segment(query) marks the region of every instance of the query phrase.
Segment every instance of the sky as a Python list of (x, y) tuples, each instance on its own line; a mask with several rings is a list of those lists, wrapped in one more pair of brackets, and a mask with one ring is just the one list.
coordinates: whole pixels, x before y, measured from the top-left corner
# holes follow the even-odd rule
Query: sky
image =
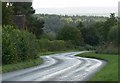
[[(107, 9), (108, 11), (107, 13), (112, 12), (117, 12), (118, 4), (118, 3), (120, 0), (33, 0), (33, 7), (36, 11), (38, 13), (60, 13), (64, 12), (64, 8), (66, 11), (68, 8), (71, 14), (72, 10), (75, 14), (75, 12), (79, 13), (75, 10), (72, 9), (77, 8), (81, 8), (81, 12), (85, 13), (89, 12), (87, 13), (90, 13), (89, 8), (93, 9), (92, 12), (93, 13), (97, 13), (99, 10), (100, 9), (100, 13), (106, 13), (106, 11)], [(54, 10), (56, 9), (60, 10), (58, 11)], [(71, 11), (70, 9), (71, 7)], [(99, 9), (97, 9), (98, 7)], [(89, 11), (86, 11), (87, 10)]]
[(117, 7), (119, 0), (33, 0), (33, 7), (36, 8), (57, 8), (72, 7)]

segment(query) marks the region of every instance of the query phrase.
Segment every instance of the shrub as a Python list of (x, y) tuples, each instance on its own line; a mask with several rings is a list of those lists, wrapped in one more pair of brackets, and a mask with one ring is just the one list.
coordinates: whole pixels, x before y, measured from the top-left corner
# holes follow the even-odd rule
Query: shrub
[(99, 46), (96, 50), (96, 53), (100, 53), (111, 54), (118, 54), (118, 46), (114, 45), (116, 44), (111, 43), (107, 43), (104, 45)]
[(44, 38), (38, 40), (39, 46), (39, 51), (42, 52), (48, 51), (50, 43), (50, 40), (46, 39), (42, 39)]
[(39, 50), (40, 52), (51, 51), (63, 51), (68, 49), (72, 49), (72, 48), (71, 44), (68, 43), (63, 40), (55, 40), (51, 41), (47, 39), (43, 39), (43, 38), (39, 40), (38, 39), (39, 46)]
[(52, 51), (61, 51), (66, 50), (66, 42), (62, 40), (55, 40), (50, 42), (52, 43), (51, 44), (49, 50)]
[(25, 60), (34, 59), (37, 57), (38, 49), (38, 47), (35, 35), (33, 35), (33, 34), (26, 31), (22, 31), (18, 29), (16, 29), (12, 26), (10, 26), (6, 25), (8, 26), (3, 26), (2, 33), (2, 63), (5, 64), (15, 63), (20, 62)]
[(95, 46), (92, 46), (88, 44), (86, 44), (85, 47), (86, 50), (95, 50)]
[(109, 31), (108, 36), (108, 40), (111, 42), (117, 43), (118, 41), (118, 26), (113, 26)]

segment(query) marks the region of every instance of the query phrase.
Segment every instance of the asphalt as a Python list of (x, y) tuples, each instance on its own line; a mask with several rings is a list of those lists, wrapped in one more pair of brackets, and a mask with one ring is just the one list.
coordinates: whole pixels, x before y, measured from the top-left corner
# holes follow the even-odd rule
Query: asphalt
[(105, 62), (101, 60), (89, 58), (78, 57), (74, 55), (78, 54), (83, 53), (88, 51), (81, 51), (79, 52), (70, 52), (54, 54), (40, 57), (44, 60), (44, 63), (41, 65), (25, 69), (19, 70), (12, 72), (2, 74), (2, 80), (5, 81), (85, 81), (89, 80), (89, 78), (102, 68), (105, 64)]

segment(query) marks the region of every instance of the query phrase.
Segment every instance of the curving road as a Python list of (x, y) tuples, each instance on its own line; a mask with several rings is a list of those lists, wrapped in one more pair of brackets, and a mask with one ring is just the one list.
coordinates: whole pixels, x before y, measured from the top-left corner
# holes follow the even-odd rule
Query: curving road
[(2, 80), (5, 81), (84, 81), (88, 80), (91, 76), (92, 75), (99, 70), (104, 66), (104, 61), (99, 60), (95, 59), (87, 58), (77, 57), (73, 55), (79, 54), (87, 51), (82, 51), (80, 52), (71, 52), (55, 54), (47, 56), (42, 56), (42, 57), (44, 61), (44, 63), (43, 64), (38, 66), (25, 69), (12, 72), (3, 74), (2, 77), (3, 77)]

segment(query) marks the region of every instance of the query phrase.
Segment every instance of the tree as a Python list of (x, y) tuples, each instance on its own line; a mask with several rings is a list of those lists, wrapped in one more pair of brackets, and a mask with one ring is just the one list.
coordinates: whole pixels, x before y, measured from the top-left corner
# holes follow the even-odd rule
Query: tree
[(58, 35), (58, 39), (61, 39), (66, 41), (70, 41), (75, 45), (82, 45), (83, 43), (83, 39), (81, 33), (79, 29), (75, 27), (69, 27), (65, 26), (67, 27), (62, 28)]
[(77, 26), (79, 28), (80, 28), (84, 27), (83, 22), (82, 24), (81, 20)]
[(47, 33), (44, 32), (44, 35), (43, 33), (42, 38), (45, 38), (51, 40), (55, 40), (56, 38), (56, 34), (52, 31)]
[(30, 23), (28, 26), (29, 27), (28, 30), (36, 35), (37, 38), (40, 38), (40, 36), (43, 32), (43, 29), (42, 28), (44, 27), (43, 23), (44, 25), (44, 21), (43, 20), (39, 20), (38, 18), (31, 16), (32, 17), (28, 17), (30, 18), (28, 19)]
[(32, 15), (33, 13), (34, 15), (35, 11), (32, 6), (32, 2), (12, 2), (11, 5), (12, 3), (13, 10), (13, 12), (14, 10), (13, 15), (25, 15), (26, 19), (26, 24), (28, 27), (31, 23), (31, 20), (33, 20)]
[(108, 36), (108, 40), (111, 42), (117, 43), (118, 39), (118, 26), (113, 26), (109, 31)]
[(80, 29), (83, 36), (84, 40), (85, 43), (91, 45), (95, 45), (99, 44), (99, 36), (97, 31), (95, 27), (93, 26), (89, 27), (88, 29), (88, 27), (86, 28), (84, 27)]
[(15, 15), (30, 15), (34, 13), (35, 13), (35, 11), (32, 6), (32, 2), (14, 2), (12, 3), (14, 14)]
[(15, 15), (25, 15), (26, 16), (26, 20), (27, 30), (33, 33), (37, 36), (38, 39), (39, 37), (43, 32), (42, 27), (43, 29), (43, 24), (44, 24), (43, 20), (39, 20), (39, 19), (33, 16), (33, 15), (35, 12), (35, 11), (32, 6), (32, 2), (14, 2), (12, 3), (14, 14)]
[(11, 3), (3, 2), (2, 3), (2, 25), (6, 25), (10, 24), (8, 25), (12, 24), (12, 16), (13, 12), (12, 7), (10, 4)]
[(104, 41), (107, 41), (108, 37), (107, 39), (109, 31), (113, 25), (114, 26), (117, 25), (117, 20), (114, 13), (111, 13), (110, 18), (107, 19), (103, 26), (103, 28), (101, 28), (101, 30), (103, 33)]

